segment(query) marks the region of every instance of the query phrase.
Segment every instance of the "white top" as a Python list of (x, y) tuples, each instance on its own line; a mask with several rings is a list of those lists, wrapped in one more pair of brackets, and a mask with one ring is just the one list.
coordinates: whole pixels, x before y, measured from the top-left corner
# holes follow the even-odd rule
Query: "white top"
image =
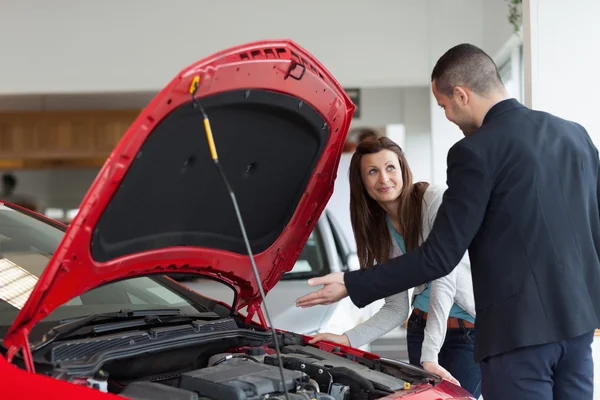
[[(444, 342), (447, 329), (447, 320), (454, 302), (475, 319), (475, 306), (472, 283), (469, 255), (465, 254), (455, 269), (449, 274), (432, 282), (430, 289), (430, 299), (421, 358), (421, 363), (428, 361), (438, 363), (438, 354)], [(409, 317), (409, 297), (408, 290), (385, 298), (385, 302), (381, 309), (370, 318), (345, 333), (353, 347), (359, 347), (378, 338), (404, 323)], [(431, 230), (445, 191), (445, 187), (429, 185), (423, 196), (423, 239), (420, 244), (427, 238)], [(403, 255), (402, 251), (392, 236), (393, 247), (390, 253), (391, 258)], [(413, 297), (423, 291), (427, 285), (422, 285), (414, 288)]]

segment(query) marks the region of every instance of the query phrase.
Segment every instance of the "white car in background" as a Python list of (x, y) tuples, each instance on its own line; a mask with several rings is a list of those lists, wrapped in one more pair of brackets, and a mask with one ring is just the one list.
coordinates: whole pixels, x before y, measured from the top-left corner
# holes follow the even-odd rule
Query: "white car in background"
[[(282, 279), (269, 292), (266, 297), (266, 302), (273, 324), (277, 328), (302, 334), (313, 335), (321, 332), (342, 333), (369, 318), (381, 306), (378, 302), (361, 309), (357, 308), (348, 297), (334, 304), (303, 309), (295, 306), (296, 299), (314, 290), (305, 283), (310, 278), (324, 275), (333, 272), (354, 270), (359, 268), (357, 255), (351, 249), (346, 238), (331, 212), (326, 210), (320, 218), (292, 270), (283, 275)], [(186, 276), (170, 275), (181, 283), (204, 296), (231, 304), (235, 293), (222, 284), (208, 279), (199, 279), (195, 276)], [(369, 344), (361, 348), (368, 351)], [(253, 318), (258, 322), (258, 316)], [(239, 310), (245, 313), (245, 309)]]

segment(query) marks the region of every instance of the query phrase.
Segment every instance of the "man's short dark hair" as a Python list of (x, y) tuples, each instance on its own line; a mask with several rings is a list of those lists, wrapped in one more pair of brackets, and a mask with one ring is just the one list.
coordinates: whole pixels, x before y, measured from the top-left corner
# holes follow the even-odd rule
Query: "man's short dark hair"
[(470, 44), (460, 44), (447, 51), (437, 62), (432, 72), (431, 81), (435, 81), (436, 89), (438, 92), (451, 97), (456, 86), (465, 86), (475, 93), (484, 96), (490, 93), (493, 89), (502, 87), (502, 82), (495, 63), (492, 58), (479, 48)]

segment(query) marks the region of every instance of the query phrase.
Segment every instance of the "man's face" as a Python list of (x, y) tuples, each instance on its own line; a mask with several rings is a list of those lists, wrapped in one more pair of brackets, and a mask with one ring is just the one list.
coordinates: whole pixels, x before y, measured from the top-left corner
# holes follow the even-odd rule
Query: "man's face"
[(457, 125), (466, 136), (472, 134), (475, 130), (479, 128), (478, 124), (473, 115), (470, 99), (467, 92), (454, 93), (452, 97), (446, 95), (437, 91), (435, 80), (432, 84), (432, 90), (438, 104), (445, 112), (446, 118), (451, 122)]

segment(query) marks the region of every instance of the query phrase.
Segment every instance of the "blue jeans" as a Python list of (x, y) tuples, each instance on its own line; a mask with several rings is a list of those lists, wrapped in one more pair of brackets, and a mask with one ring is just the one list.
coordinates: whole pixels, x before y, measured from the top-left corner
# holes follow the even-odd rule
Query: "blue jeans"
[[(444, 368), (455, 378), (460, 382), (461, 386), (476, 398), (480, 397), (481, 391), (481, 369), (474, 359), (475, 329), (463, 328), (456, 329), (447, 329), (446, 338), (438, 356), (438, 363)], [(413, 314), (409, 318), (407, 330), (407, 342), (409, 361), (412, 364), (420, 367), (421, 350), (424, 339), (424, 333), (426, 322), (427, 321), (420, 316)]]

